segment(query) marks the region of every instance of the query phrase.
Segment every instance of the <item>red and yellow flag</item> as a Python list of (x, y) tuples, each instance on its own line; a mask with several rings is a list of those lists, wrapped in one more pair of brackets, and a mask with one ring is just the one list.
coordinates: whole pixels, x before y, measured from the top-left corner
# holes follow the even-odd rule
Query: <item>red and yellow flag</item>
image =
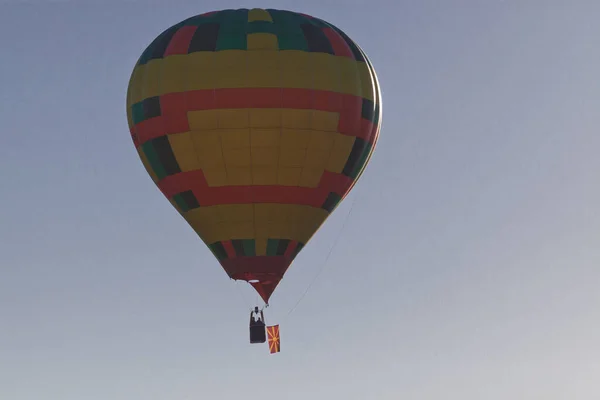
[(273, 326), (268, 326), (267, 328), (268, 342), (269, 346), (269, 350), (271, 354), (275, 353), (280, 352), (280, 342), (279, 325), (275, 325)]

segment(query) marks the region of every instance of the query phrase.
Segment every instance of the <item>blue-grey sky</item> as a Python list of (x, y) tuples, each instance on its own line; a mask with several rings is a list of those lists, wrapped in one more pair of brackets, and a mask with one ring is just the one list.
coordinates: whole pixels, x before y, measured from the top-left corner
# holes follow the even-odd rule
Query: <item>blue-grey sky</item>
[[(493, 400), (595, 400), (600, 398), (600, 152), (599, 2), (582, 0), (395, 1), (389, 0), (199, 1), (3, 2), (0, 6), (0, 171), (0, 400), (181, 400), (204, 399)], [(161, 31), (184, 18), (213, 9), (256, 6), (290, 9), (318, 16), (342, 28), (368, 53), (378, 74), (383, 94), (383, 127), (377, 149), (359, 184), (301, 253), (271, 299), (266, 322), (281, 324), (282, 353), (269, 355), (266, 346), (248, 345), (248, 311), (257, 296), (247, 287), (229, 280), (210, 252), (155, 187), (140, 163), (129, 136), (125, 113), (125, 94), (131, 70), (142, 49)], [(323, 271), (297, 308), (288, 314), (323, 265), (338, 234), (340, 238)]]

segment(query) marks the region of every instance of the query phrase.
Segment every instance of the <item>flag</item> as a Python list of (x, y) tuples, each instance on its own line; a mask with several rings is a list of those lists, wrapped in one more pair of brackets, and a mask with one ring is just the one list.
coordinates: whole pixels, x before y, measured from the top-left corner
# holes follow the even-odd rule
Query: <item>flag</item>
[(280, 342), (279, 325), (276, 325), (272, 326), (268, 326), (267, 329), (268, 338), (269, 350), (271, 354), (275, 353), (280, 352)]

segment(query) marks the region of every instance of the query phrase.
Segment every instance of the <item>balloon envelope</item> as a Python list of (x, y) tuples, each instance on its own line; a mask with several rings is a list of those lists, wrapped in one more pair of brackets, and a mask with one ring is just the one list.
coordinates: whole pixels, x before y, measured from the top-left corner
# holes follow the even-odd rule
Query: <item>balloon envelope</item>
[(210, 249), (231, 278), (249, 281), (266, 302), (298, 253), (347, 194), (361, 174), (373, 151), (379, 134), (381, 100), (375, 72), (362, 50), (340, 29), (320, 19), (294, 12), (270, 9), (240, 9), (217, 11), (191, 17), (165, 30), (143, 52), (132, 72), (127, 93), (127, 116), (133, 141), (144, 166), (157, 186)]

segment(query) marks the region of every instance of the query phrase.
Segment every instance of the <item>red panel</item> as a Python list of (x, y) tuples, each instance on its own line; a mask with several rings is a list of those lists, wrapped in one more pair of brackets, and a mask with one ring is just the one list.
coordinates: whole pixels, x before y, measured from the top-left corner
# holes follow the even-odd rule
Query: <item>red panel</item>
[(221, 264), (228, 274), (234, 278), (246, 280), (258, 279), (258, 277), (262, 276), (266, 278), (268, 276), (279, 276), (290, 266), (290, 261), (284, 256), (241, 256), (243, 257), (230, 258), (221, 260)]
[(343, 108), (343, 95), (335, 92), (327, 91), (313, 91), (313, 96), (314, 100), (312, 108), (318, 110), (332, 112), (341, 112)]
[(360, 134), (362, 110), (362, 98), (354, 96), (344, 95), (342, 103), (342, 109), (340, 116), (338, 127), (338, 132), (348, 135), (356, 136)]
[(168, 199), (177, 194), (191, 189), (198, 198), (198, 193), (203, 196), (208, 186), (202, 170), (197, 170), (195, 171), (184, 172), (168, 176), (158, 182), (158, 186)]
[(285, 252), (284, 255), (286, 258), (291, 259), (296, 248), (298, 244), (298, 242), (294, 240), (291, 240), (287, 247)]
[(187, 54), (190, 42), (197, 28), (196, 26), (183, 26), (174, 34), (171, 40), (164, 53), (164, 58), (170, 55), (181, 54)]
[(371, 143), (373, 143), (375, 138), (376, 127), (371, 121), (363, 119), (361, 119), (360, 124), (360, 131), (357, 137), (361, 138)]
[(347, 43), (336, 31), (331, 28), (326, 27), (322, 29), (322, 30), (328, 39), (332, 46), (334, 51), (334, 55), (339, 56), (346, 57), (354, 59), (354, 56), (350, 48)]
[(140, 146), (147, 141), (164, 135), (165, 131), (164, 116), (158, 116), (140, 122), (135, 126), (135, 130), (137, 134), (137, 140)]
[(325, 189), (327, 193), (331, 192), (335, 192), (341, 196), (345, 195), (352, 184), (352, 179), (342, 174), (339, 174), (328, 171), (325, 171), (322, 176), (319, 187)]
[(187, 110), (186, 97), (178, 93), (173, 93), (160, 96), (160, 100), (161, 114), (163, 115), (164, 121), (165, 134), (169, 134), (185, 132), (190, 130), (187, 114)]
[(282, 88), (281, 106), (284, 108), (297, 109), (309, 109), (313, 108), (313, 94), (311, 90), (302, 89), (296, 88)]
[(232, 242), (228, 240), (229, 241), (223, 241), (222, 244), (229, 258), (236, 258), (237, 255), (234, 247), (233, 246)]
[(198, 90), (181, 93), (177, 93), (173, 95), (185, 96), (186, 98), (187, 111), (201, 110), (214, 109), (216, 108), (216, 99), (214, 90)]
[(245, 88), (241, 89), (233, 88), (227, 88), (223, 89), (215, 89), (216, 103), (216, 108), (276, 108), (281, 106), (281, 89), (277, 88)]
[(221, 260), (221, 264), (229, 276), (234, 279), (250, 281), (258, 281), (256, 282), (249, 282), (259, 294), (263, 300), (267, 303), (271, 295), (276, 288), (290, 264), (290, 261), (284, 256), (257, 256), (253, 257), (240, 257)]

